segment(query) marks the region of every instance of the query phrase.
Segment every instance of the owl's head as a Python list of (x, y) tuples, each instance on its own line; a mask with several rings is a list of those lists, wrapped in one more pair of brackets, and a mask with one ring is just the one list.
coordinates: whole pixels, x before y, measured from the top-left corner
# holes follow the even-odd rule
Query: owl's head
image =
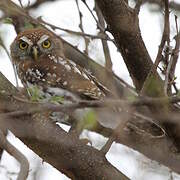
[(31, 30), (27, 30), (17, 35), (11, 46), (11, 53), (12, 59), (19, 60), (17, 61), (26, 60), (37, 60), (39, 57), (47, 55), (52, 53), (56, 48), (56, 47), (60, 47), (57, 44), (57, 39), (53, 34), (46, 30), (42, 29), (33, 29)]

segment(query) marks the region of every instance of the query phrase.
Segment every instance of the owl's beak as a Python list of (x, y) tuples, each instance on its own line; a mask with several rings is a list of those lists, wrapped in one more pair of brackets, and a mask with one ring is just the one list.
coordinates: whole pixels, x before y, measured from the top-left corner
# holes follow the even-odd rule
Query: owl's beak
[(35, 47), (32, 47), (32, 54), (35, 61), (37, 61), (38, 57), (38, 51), (37, 47), (33, 46)]

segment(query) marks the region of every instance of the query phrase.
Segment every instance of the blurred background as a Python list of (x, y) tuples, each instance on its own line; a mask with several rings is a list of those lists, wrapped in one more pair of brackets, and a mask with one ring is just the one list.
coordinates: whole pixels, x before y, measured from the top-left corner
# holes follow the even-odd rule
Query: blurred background
[[(141, 154), (125, 146), (114, 143), (106, 156), (108, 161), (125, 174), (131, 179), (136, 180), (168, 180), (172, 179), (176, 180), (180, 180), (180, 176), (172, 172), (167, 168), (154, 161), (150, 160)], [(79, 14), (75, 0), (57, 0), (50, 2), (44, 3), (37, 8), (30, 11), (32, 17), (36, 18), (41, 16), (43, 20), (62, 28), (70, 29), (74, 31), (80, 31), (79, 24)], [(158, 5), (146, 3), (142, 7), (139, 15), (141, 32), (148, 51), (152, 59), (155, 60), (159, 45), (161, 40), (161, 36), (163, 29), (163, 11)], [(30, 171), (28, 180), (68, 180), (68, 178), (46, 163), (29, 149), (11, 133), (9, 133), (8, 138), (20, 151), (24, 153), (30, 162)], [(0, 180), (16, 179), (19, 168), (18, 162), (12, 157), (6, 153), (4, 153), (0, 165)], [(117, 75), (130, 84), (133, 85), (126, 67), (120, 54), (112, 42), (108, 42), (108, 43), (113, 64), (113, 70)], [(91, 14), (81, 0), (79, 0), (79, 6), (83, 16), (82, 20), (85, 33), (96, 35), (98, 32), (96, 23)], [(0, 70), (15, 86), (16, 84), (15, 77), (12, 65), (8, 56), (4, 49), (0, 45)], [(97, 39), (91, 39), (88, 48), (88, 55), (97, 62), (104, 66), (104, 55), (101, 43), (101, 41)], [(9, 52), (10, 45), (16, 36), (14, 28), (11, 24), (0, 22), (0, 37)], [(55, 32), (70, 43), (75, 46), (83, 52), (85, 49), (85, 45), (84, 38), (80, 36), (76, 36), (57, 29)], [(84, 130), (81, 137), (86, 137), (92, 141), (93, 147), (99, 149), (103, 146), (107, 139), (100, 135)], [(174, 15), (180, 16), (180, 10), (178, 11), (173, 10), (170, 14), (171, 40), (171, 45), (175, 44), (173, 38), (176, 32), (175, 25)], [(178, 72), (180, 68), (180, 62), (178, 62), (176, 70), (176, 78), (177, 87), (180, 88), (180, 71)], [(21, 0), (24, 7), (28, 5), (28, 1), (32, 5), (36, 0)], [(85, 0), (93, 12), (94, 4), (94, 0)], [(131, 7), (134, 7), (135, 3), (133, 0), (129, 2)], [(16, 3), (19, 4), (19, 0), (11, 0)], [(63, 128), (67, 130), (70, 128), (64, 125)], [(173, 2), (180, 3), (177, 0)], [(0, 18), (2, 14), (0, 11)], [(108, 35), (112, 38), (111, 34)]]

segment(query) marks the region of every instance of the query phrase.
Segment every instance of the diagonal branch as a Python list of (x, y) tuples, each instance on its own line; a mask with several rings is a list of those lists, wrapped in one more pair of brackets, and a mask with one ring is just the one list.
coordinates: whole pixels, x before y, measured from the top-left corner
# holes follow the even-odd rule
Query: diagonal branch
[[(105, 66), (108, 70), (112, 71), (112, 62), (109, 49), (107, 41), (102, 39), (102, 41), (101, 39), (102, 43), (105, 59)], [(100, 10), (97, 5), (97, 3), (95, 3), (95, 9), (98, 19), (100, 25), (105, 29), (105, 24), (103, 16)], [(105, 34), (105, 32), (100, 29), (99, 28), (100, 32), (101, 33)]]
[(117, 46), (121, 53), (130, 75), (137, 90), (138, 91), (140, 91), (153, 64), (151, 59), (148, 53), (144, 43), (142, 39), (141, 34), (139, 27), (139, 21), (138, 16), (135, 10), (129, 7), (125, 1), (111, 0), (113, 1), (105, 0), (96, 0), (96, 4), (97, 3), (99, 8), (100, 8), (105, 20), (108, 25), (110, 31), (114, 37), (116, 42)]
[[(82, 19), (83, 16), (80, 10), (79, 4), (78, 0), (75, 0), (79, 15), (79, 21), (80, 19), (79, 27), (82, 32), (83, 33), (84, 33), (83, 24), (83, 17)], [(84, 53), (88, 55), (88, 46), (90, 42), (89, 39), (88, 39), (84, 36), (85, 45), (85, 49)]]
[(159, 44), (159, 48), (157, 56), (154, 64), (152, 68), (157, 69), (158, 66), (160, 61), (161, 61), (162, 57), (162, 53), (165, 46), (166, 41), (167, 42), (167, 46), (169, 46), (170, 39), (169, 41), (170, 36), (170, 32), (169, 17), (169, 1), (167, 0), (164, 1), (165, 5), (165, 9), (164, 24), (164, 29), (160, 45)]
[[(111, 172), (110, 168), (112, 168), (106, 160), (101, 155), (99, 160), (98, 156), (102, 154), (88, 147), (81, 143), (72, 136), (66, 133), (49, 120), (42, 113), (42, 116), (38, 117), (33, 120), (31, 115), (22, 116), (21, 118), (17, 117), (9, 117), (1, 115), (0, 126), (4, 126), (9, 129), (26, 144), (46, 161), (70, 177), (75, 176), (79, 179), (83, 178), (88, 179), (87, 176), (90, 175), (92, 180), (92, 173), (94, 176), (97, 172), (99, 175), (97, 179), (102, 179), (102, 173), (104, 175), (104, 171), (108, 179), (114, 179), (116, 177), (121, 179), (122, 175), (119, 174), (116, 169), (112, 170), (115, 174), (111, 174), (113, 177), (106, 174), (107, 172)], [(158, 138), (153, 138), (149, 136), (142, 134), (138, 135), (135, 131), (127, 128), (120, 133), (116, 136), (116, 142), (122, 143), (143, 153), (152, 159), (154, 159), (170, 167), (175, 171), (179, 172), (180, 161), (178, 156), (171, 151), (172, 147), (172, 143), (168, 137)], [(7, 107), (11, 109), (8, 111), (20, 111), (24, 108), (24, 104), (17, 101), (12, 97), (17, 96), (18, 92), (7, 80), (1, 73), (0, 76), (0, 102), (1, 113), (3, 109), (7, 111)], [(97, 129), (97, 133), (103, 134), (108, 129), (104, 127), (99, 128), (101, 129)], [(92, 163), (95, 164), (97, 160), (98, 165), (92, 168)], [(132, 118), (132, 122), (137, 122), (137, 118)], [(108, 133), (105, 135), (111, 137), (112, 131)], [(82, 162), (77, 161), (78, 157), (84, 161)], [(91, 154), (95, 155), (95, 159), (92, 158)], [(81, 152), (86, 152), (82, 157)], [(11, 104), (11, 106), (7, 106), (7, 102)], [(147, 131), (147, 120), (145, 126)], [(4, 93), (10, 94), (6, 96)], [(73, 143), (68, 144), (69, 141)], [(55, 142), (58, 141), (59, 145)], [(180, 126), (177, 123), (176, 126)], [(80, 167), (81, 171), (78, 171)], [(82, 177), (79, 177), (81, 173)], [(81, 163), (83, 164), (83, 168), (81, 164)], [(107, 165), (102, 165), (105, 163)], [(72, 167), (70, 169), (67, 167)], [(51, 133), (51, 136), (48, 135)], [(89, 171), (85, 170), (89, 169)]]
[[(12, 117), (2, 114), (7, 107), (5, 104), (10, 101), (12, 106), (8, 107), (10, 112), (13, 108), (15, 111), (19, 111), (23, 108), (24, 104), (17, 101), (12, 96), (18, 93), (16, 89), (1, 75), (0, 80), (1, 85), (0, 88), (0, 105), (1, 109), (0, 120), (0, 128), (6, 127), (11, 131), (26, 144), (45, 161), (49, 163), (60, 171), (64, 173), (69, 177), (73, 179), (83, 180), (86, 179), (88, 180), (97, 179), (97, 180), (102, 179), (106, 180), (113, 179), (118, 180), (120, 179), (127, 180), (128, 178), (111, 165), (106, 159), (102, 153), (92, 147), (88, 146), (83, 143), (78, 139), (72, 135), (67, 133), (58, 126), (48, 118), (46, 110), (42, 113), (37, 113), (33, 115), (26, 115), (19, 117)], [(5, 92), (12, 95), (10, 96), (4, 94)]]

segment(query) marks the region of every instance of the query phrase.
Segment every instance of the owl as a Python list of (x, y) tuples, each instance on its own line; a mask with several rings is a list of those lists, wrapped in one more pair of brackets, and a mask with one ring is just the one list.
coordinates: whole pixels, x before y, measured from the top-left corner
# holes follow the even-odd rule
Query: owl
[(11, 54), (12, 60), (16, 68), (19, 77), (21, 81), (25, 88), (29, 88), (35, 86), (39, 88), (44, 97), (51, 97), (55, 95), (62, 97), (69, 102), (73, 102), (80, 99), (86, 99), (90, 100), (103, 98), (105, 95), (103, 91), (99, 87), (100, 84), (95, 77), (91, 75), (91, 73), (78, 65), (71, 60), (66, 58), (63, 53), (63, 49), (61, 41), (52, 33), (47, 30), (43, 29), (34, 29), (30, 30), (27, 30), (17, 35), (11, 46)]

